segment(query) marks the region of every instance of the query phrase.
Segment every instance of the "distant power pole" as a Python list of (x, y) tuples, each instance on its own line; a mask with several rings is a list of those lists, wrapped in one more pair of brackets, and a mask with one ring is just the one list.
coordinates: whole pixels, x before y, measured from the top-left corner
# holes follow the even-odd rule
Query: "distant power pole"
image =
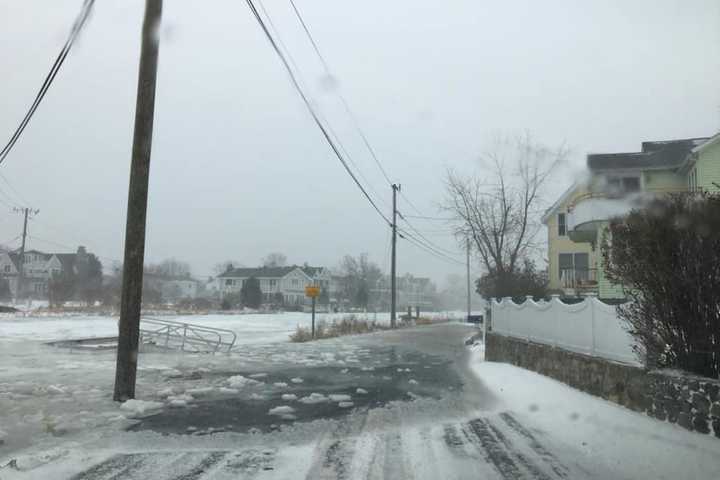
[(467, 255), (466, 265), (467, 283), (467, 321), (469, 321), (472, 313), (471, 294), (471, 288), (470, 265), (470, 252), (471, 244), (470, 239), (468, 236), (466, 245)]
[(16, 295), (16, 299), (21, 299), (24, 283), (24, 256), (26, 244), (27, 228), (27, 224), (29, 215), (36, 215), (40, 210), (33, 210), (29, 208), (14, 208), (15, 212), (24, 214), (24, 219), (22, 237), (22, 241), (19, 255), (18, 264), (19, 269)]
[(397, 232), (397, 200), (396, 202), (397, 193), (400, 189), (400, 185), (392, 183), (393, 197), (392, 235), (391, 273), (391, 327), (396, 328), (396, 254)]
[(157, 32), (160, 26), (162, 7), (162, 0), (146, 0), (143, 26), (137, 90), (133, 144), (129, 188), (120, 314), (115, 384), (113, 399), (117, 401), (124, 401), (135, 397), (142, 291), (147, 202), (153, 126), (159, 42)]

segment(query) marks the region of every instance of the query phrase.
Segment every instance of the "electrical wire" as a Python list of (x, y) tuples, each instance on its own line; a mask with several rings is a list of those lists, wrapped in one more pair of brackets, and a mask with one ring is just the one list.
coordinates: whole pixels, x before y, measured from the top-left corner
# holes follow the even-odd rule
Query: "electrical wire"
[(405, 240), (442, 261), (456, 265), (463, 266), (466, 264), (459, 260), (435, 251), (430, 247), (422, 243), (422, 242), (407, 231), (401, 229), (398, 235), (401, 239)]
[[(374, 149), (371, 145), (356, 116), (352, 111), (347, 101), (339, 90), (337, 93), (346, 112), (352, 121), (356, 130), (361, 138), (365, 146), (389, 185), (393, 183), (390, 178), (377, 155)], [(331, 71), (327, 62), (321, 53), (318, 45), (311, 33), (298, 8), (293, 0), (289, 0), (293, 10), (312, 46), (324, 68), (325, 72), (328, 77), (332, 77)]]
[(54, 80), (61, 67), (87, 19), (94, 3), (94, 0), (85, 0), (79, 14), (74, 23), (70, 33), (64, 45), (46, 77), (32, 104), (23, 119), (6, 145), (0, 152), (0, 164), (2, 164), (22, 134)]
[(455, 253), (445, 249), (435, 244), (430, 240), (411, 223), (404, 217), (402, 213), (398, 211), (398, 214), (402, 220), (406, 223), (413, 232), (436, 250), (440, 251), (448, 255), (455, 255)]
[[(349, 154), (348, 151), (342, 143), (339, 135), (335, 132), (330, 123), (322, 114), (320, 111), (316, 111), (317, 115), (324, 124), (345, 157), (355, 169), (360, 177), (376, 197), (387, 206), (389, 207), (388, 201), (375, 189), (373, 185), (365, 175), (358, 165)], [(269, 30), (271, 30), (280, 48), (284, 53), (288, 59), (290, 65), (296, 73), (299, 85), (303, 83), (299, 73), (300, 69), (282, 39), (277, 28), (276, 28), (272, 19), (262, 0), (257, 0), (260, 9), (267, 19)]]
[(300, 86), (297, 79), (286, 58), (276, 42), (254, 4), (253, 0), (245, 0), (272, 47), (282, 62), (290, 78), (293, 85), (300, 96), (313, 119), (338, 159), (346, 171), (371, 205), (387, 224), (391, 225), (390, 221), (373, 200), (360, 182), (350, 168), (336, 143), (331, 137), (327, 129), (320, 120), (318, 115)]
[[(11, 201), (11, 203), (16, 203), (18, 207), (22, 207), (29, 204), (25, 198), (18, 192), (4, 175), (0, 171), (0, 180), (2, 180), (14, 194), (16, 198), (15, 200), (20, 200), (20, 202), (15, 201)], [(6, 192), (5, 194), (9, 199), (10, 197)]]

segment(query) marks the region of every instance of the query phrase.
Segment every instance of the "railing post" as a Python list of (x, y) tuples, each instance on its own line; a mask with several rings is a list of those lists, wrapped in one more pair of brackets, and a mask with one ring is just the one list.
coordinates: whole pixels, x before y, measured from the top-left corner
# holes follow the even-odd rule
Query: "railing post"
[(181, 351), (184, 351), (184, 348), (187, 330), (187, 324), (183, 324), (183, 334), (181, 347)]

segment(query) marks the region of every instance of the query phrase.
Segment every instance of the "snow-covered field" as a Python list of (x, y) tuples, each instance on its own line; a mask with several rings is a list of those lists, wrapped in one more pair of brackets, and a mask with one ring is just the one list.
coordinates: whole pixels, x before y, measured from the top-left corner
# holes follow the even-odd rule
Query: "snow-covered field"
[[(83, 315), (35, 315), (31, 313), (26, 315), (0, 314), (0, 342), (12, 340), (31, 341), (48, 341), (69, 339), (116, 336), (118, 317)], [(295, 331), (297, 326), (310, 327), (311, 317), (310, 313), (294, 312), (284, 313), (254, 314), (165, 315), (158, 318), (210, 327), (232, 330), (238, 335), (237, 345), (283, 342), (288, 341), (289, 335)], [(369, 313), (365, 314), (352, 314), (357, 317), (385, 324), (389, 323), (389, 313)], [(351, 314), (344, 313), (316, 314), (316, 322), (341, 319)], [(429, 314), (430, 317), (443, 318), (462, 318), (462, 313), (445, 313)]]

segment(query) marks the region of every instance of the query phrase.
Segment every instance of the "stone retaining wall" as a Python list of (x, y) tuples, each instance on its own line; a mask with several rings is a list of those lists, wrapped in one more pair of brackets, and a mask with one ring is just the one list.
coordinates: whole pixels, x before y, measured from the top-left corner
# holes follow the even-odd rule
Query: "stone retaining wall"
[(681, 372), (659, 371), (649, 372), (643, 369), (588, 356), (546, 345), (488, 332), (486, 338), (485, 356), (488, 361), (505, 362), (551, 377), (578, 389), (659, 419), (675, 423), (689, 430), (705, 433), (712, 433), (720, 439), (720, 381), (688, 375)]

